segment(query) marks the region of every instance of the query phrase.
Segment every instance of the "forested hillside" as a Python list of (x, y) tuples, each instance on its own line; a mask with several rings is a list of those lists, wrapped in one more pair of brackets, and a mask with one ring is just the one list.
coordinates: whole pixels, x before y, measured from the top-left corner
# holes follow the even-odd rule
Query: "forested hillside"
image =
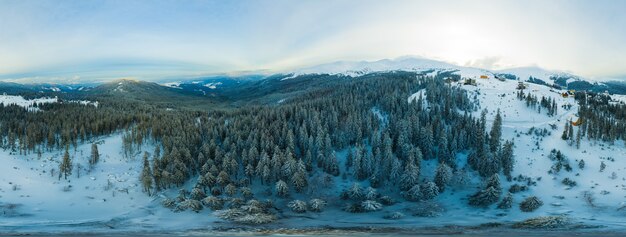
[[(1, 147), (10, 154), (41, 157), (61, 150), (62, 155), (52, 160), (59, 166), (49, 171), (55, 180), (71, 181), (77, 172), (89, 173), (107, 160), (100, 156), (100, 137), (121, 133), (121, 155), (130, 162), (139, 158), (140, 170), (135, 178), (145, 196), (154, 198), (163, 206), (174, 212), (210, 212), (220, 218), (240, 224), (264, 224), (308, 213), (382, 213), (380, 217), (394, 221), (409, 215), (420, 217), (446, 216), (445, 205), (467, 208), (469, 212), (504, 211), (496, 214), (532, 212), (543, 206), (549, 197), (533, 190), (542, 188), (542, 176), (532, 176), (524, 165), (532, 154), (549, 155), (550, 175), (557, 175), (561, 169), (571, 172), (578, 165), (581, 172), (585, 164), (570, 164), (566, 154), (578, 161), (578, 156), (570, 151), (544, 147), (541, 142), (555, 134), (569, 146), (583, 149), (580, 144), (602, 142), (613, 144), (625, 138), (624, 103), (603, 94), (578, 92), (570, 103), (550, 87), (540, 86), (540, 90), (517, 90), (515, 81), (486, 81), (477, 86), (464, 84), (459, 76), (451, 80), (449, 74), (428, 74), (397, 71), (351, 77), (324, 74), (296, 76), (287, 80), (280, 76), (248, 82), (240, 87), (224, 88), (209, 96), (151, 83), (123, 80), (72, 93), (60, 93), (54, 102), (34, 103), (28, 107), (8, 103), (0, 106)], [(523, 118), (519, 111), (526, 108), (548, 122), (534, 121), (527, 132), (524, 125), (503, 127), (503, 122)], [(87, 156), (89, 167), (74, 165), (79, 157)], [(83, 145), (91, 146), (91, 153), (84, 155), (76, 152)], [(573, 176), (562, 182), (574, 188)], [(499, 98), (499, 105), (484, 96)], [(508, 91), (495, 89), (499, 86), (512, 88)], [(565, 117), (576, 113), (578, 118)]]

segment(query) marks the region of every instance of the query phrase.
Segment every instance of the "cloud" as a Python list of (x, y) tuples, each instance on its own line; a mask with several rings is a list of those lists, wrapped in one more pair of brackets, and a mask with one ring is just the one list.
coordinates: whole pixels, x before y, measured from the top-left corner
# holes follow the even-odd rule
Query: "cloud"
[[(275, 71), (340, 60), (374, 60), (409, 55), (418, 55), (463, 65), (493, 69), (515, 66), (537, 65), (548, 68), (569, 71), (586, 76), (610, 76), (626, 74), (626, 27), (626, 16), (620, 10), (626, 8), (626, 1), (600, 1), (532, 0), (522, 3), (511, 0), (450, 1), (403, 0), (387, 2), (369, 0), (313, 1), (199, 1), (191, 0), (181, 4), (177, 1), (62, 1), (43, 0), (35, 2), (25, 1), (2, 2), (0, 15), (0, 77), (22, 75), (33, 78), (80, 76), (82, 81), (121, 75), (142, 75), (146, 80), (164, 74), (246, 71), (264, 69)], [(127, 67), (110, 68), (109, 59), (124, 61), (130, 59), (143, 59), (148, 66), (134, 65)], [(152, 69), (149, 60), (197, 65), (191, 68), (169, 67), (164, 64)], [(86, 71), (86, 62), (91, 63)]]
[(469, 67), (497, 70), (506, 68), (510, 68), (516, 66), (520, 66), (518, 65), (506, 64), (506, 63), (502, 61), (502, 57), (496, 56), (492, 56), (494, 57), (486, 57), (478, 59), (467, 61), (464, 66)]

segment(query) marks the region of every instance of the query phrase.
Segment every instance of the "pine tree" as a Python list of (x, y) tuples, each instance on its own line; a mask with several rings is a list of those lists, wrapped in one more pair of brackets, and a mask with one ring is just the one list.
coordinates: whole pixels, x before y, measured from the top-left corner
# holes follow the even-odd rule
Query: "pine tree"
[(69, 146), (66, 146), (66, 148), (61, 164), (60, 162), (59, 171), (59, 179), (63, 176), (65, 180), (66, 178), (72, 174), (72, 167), (73, 167), (71, 158), (69, 154)]
[(512, 174), (511, 174), (513, 170), (514, 160), (513, 147), (514, 145), (512, 141), (506, 141), (500, 154), (500, 159), (503, 172), (507, 179), (511, 179), (512, 178)]
[(487, 152), (485, 157), (480, 164), (479, 171), (478, 169), (479, 173), (482, 177), (488, 177), (499, 172), (500, 168), (500, 163), (499, 159), (490, 152)]
[(276, 194), (280, 197), (287, 197), (289, 194), (289, 189), (286, 182), (280, 180), (276, 182), (275, 188)]
[(500, 141), (502, 133), (502, 127), (501, 129), (502, 123), (502, 118), (500, 114), (500, 110), (498, 108), (498, 110), (493, 123), (489, 138), (490, 138), (490, 142), (489, 143), (491, 152), (495, 152), (499, 149), (500, 145)]
[(143, 167), (141, 175), (141, 181), (144, 192), (146, 192), (149, 196), (152, 195), (153, 180), (153, 176), (150, 164), (148, 159), (148, 155), (149, 156), (147, 152), (144, 152), (143, 161)]
[(99, 161), (100, 156), (99, 153), (97, 145), (94, 142), (91, 147), (91, 154), (89, 162), (90, 167), (88, 168), (92, 169)]
[(498, 205), (497, 208), (500, 209), (510, 209), (512, 206), (513, 201), (513, 197), (511, 193), (509, 192), (502, 200)]
[(568, 132), (569, 144), (572, 145), (572, 142), (573, 144), (575, 138), (574, 135), (574, 131), (573, 131), (574, 129), (572, 123), (570, 122), (568, 126), (569, 126)]
[(293, 175), (292, 178), (292, 183), (295, 190), (295, 191), (299, 193), (303, 191), (304, 189), (308, 184), (307, 179), (306, 168), (302, 160), (299, 160), (297, 166), (296, 170)]
[(488, 180), (484, 189), (481, 190), (469, 197), (469, 204), (473, 206), (486, 207), (498, 201), (501, 195), (502, 191), (500, 184), (499, 176), (497, 174), (493, 174)]
[(439, 190), (437, 186), (434, 182), (430, 182), (430, 181), (425, 183), (420, 187), (421, 191), (421, 199), (425, 200), (429, 200), (433, 199), (437, 196), (439, 195)]
[(408, 190), (418, 183), (419, 179), (419, 170), (413, 162), (407, 162), (407, 163), (401, 177), (400, 182), (400, 189), (404, 191)]
[(581, 130), (579, 127), (577, 130), (575, 144), (576, 144), (576, 148), (579, 149), (580, 147), (581, 139), (582, 135)]
[(434, 181), (437, 186), (439, 190), (439, 192), (444, 192), (447, 185), (450, 181), (452, 176), (451, 168), (449, 167), (444, 163), (440, 163), (436, 171)]
[(568, 140), (569, 136), (568, 138), (569, 130), (569, 122), (570, 124), (569, 120), (565, 122), (564, 130), (561, 137), (563, 141), (564, 140)]

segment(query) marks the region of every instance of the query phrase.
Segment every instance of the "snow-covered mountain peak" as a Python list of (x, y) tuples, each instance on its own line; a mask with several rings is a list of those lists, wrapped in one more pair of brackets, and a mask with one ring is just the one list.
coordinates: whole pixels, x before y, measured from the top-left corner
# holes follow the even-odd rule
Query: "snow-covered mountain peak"
[(441, 72), (453, 72), (463, 77), (478, 77), (482, 75), (491, 76), (506, 74), (513, 75), (518, 79), (526, 81), (531, 77), (545, 81), (554, 80), (554, 78), (561, 78), (569, 81), (569, 79), (576, 80), (584, 80), (583, 78), (566, 72), (547, 70), (536, 66), (528, 67), (522, 67), (499, 70), (493, 70), (461, 66), (441, 61), (417, 57), (402, 57), (394, 59), (385, 59), (374, 61), (338, 61), (295, 70), (291, 72), (291, 78), (301, 75), (308, 74), (321, 74), (342, 75), (354, 77), (376, 72), (401, 71), (428, 72), (435, 74)]

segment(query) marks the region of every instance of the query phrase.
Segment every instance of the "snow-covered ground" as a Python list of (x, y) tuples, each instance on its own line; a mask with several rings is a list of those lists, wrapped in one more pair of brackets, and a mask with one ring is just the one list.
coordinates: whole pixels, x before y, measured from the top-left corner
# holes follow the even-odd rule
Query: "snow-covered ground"
[(183, 89), (180, 87), (181, 83), (182, 82), (167, 82), (169, 83), (164, 83), (161, 85), (168, 87), (178, 89)]
[(333, 75), (342, 75), (354, 77), (376, 72), (404, 71), (419, 72), (426, 72), (426, 75), (431, 76), (444, 72), (454, 72), (462, 77), (477, 78), (483, 75), (493, 78), (497, 74), (511, 74), (522, 80), (528, 80), (531, 76), (548, 82), (552, 76), (558, 76), (571, 78), (568, 82), (575, 80), (581, 80), (584, 78), (564, 72), (547, 70), (537, 67), (525, 67), (497, 70), (489, 70), (478, 68), (461, 66), (441, 61), (417, 57), (401, 57), (394, 59), (386, 59), (374, 61), (340, 61), (293, 70), (287, 73), (288, 76), (282, 79), (283, 80), (294, 78), (301, 75), (310, 74), (321, 74), (325, 73)]
[[(483, 185), (474, 177), (465, 188), (451, 187), (434, 200), (445, 212), (436, 217), (417, 217), (409, 214), (416, 204), (412, 202), (405, 202), (386, 207), (382, 211), (356, 214), (350, 214), (340, 210), (339, 190), (349, 187), (353, 182), (334, 177), (336, 189), (320, 191), (317, 195), (329, 201), (329, 208), (321, 213), (296, 214), (285, 209), (280, 220), (270, 226), (274, 227), (357, 226), (395, 226), (399, 227), (465, 225), (475, 225), (491, 222), (507, 222), (518, 221), (533, 217), (551, 215), (567, 215), (575, 220), (617, 228), (626, 227), (626, 210), (619, 209), (626, 204), (626, 160), (626, 149), (621, 141), (613, 145), (584, 139), (579, 150), (560, 139), (566, 119), (576, 115), (577, 105), (572, 97), (563, 98), (559, 92), (544, 86), (530, 84), (526, 90), (540, 98), (544, 96), (555, 98), (559, 106), (557, 115), (549, 117), (544, 109), (541, 113), (526, 106), (525, 102), (516, 99), (517, 81), (510, 80), (478, 79), (477, 86), (460, 85), (480, 100), (480, 109), (473, 114), (479, 117), (481, 109), (487, 109), (488, 129), (493, 121), (496, 110), (500, 109), (503, 119), (503, 139), (515, 141), (515, 161), (514, 176), (521, 174), (529, 177), (537, 183), (528, 190), (514, 194), (514, 206), (508, 210), (496, 209), (494, 204), (489, 208), (476, 208), (467, 206), (467, 197)], [(141, 169), (140, 154), (134, 159), (124, 158), (122, 154), (121, 135), (117, 134), (97, 140), (102, 159), (100, 163), (90, 172), (83, 170), (79, 179), (75, 170), (70, 180), (59, 179), (50, 173), (52, 169), (57, 170), (63, 151), (45, 153), (39, 158), (37, 154), (23, 155), (10, 155), (8, 151), (0, 151), (0, 206), (2, 210), (0, 217), (0, 232), (65, 231), (95, 231), (180, 230), (199, 228), (209, 228), (227, 224), (219, 220), (207, 209), (197, 213), (190, 212), (174, 213), (160, 205), (161, 196), (150, 197), (141, 191), (139, 176)], [(572, 172), (562, 171), (558, 174), (548, 174), (553, 162), (547, 157), (552, 149), (562, 150), (573, 168)], [(517, 206), (524, 198), (533, 195), (540, 197), (544, 205), (532, 213), (521, 212)], [(91, 144), (85, 144), (70, 152), (75, 160), (86, 168)], [(437, 160), (429, 160), (422, 163), (423, 176), (432, 180)], [(405, 217), (398, 220), (385, 220), (384, 216), (396, 211), (405, 213)], [(532, 128), (549, 130), (550, 134), (544, 137), (526, 133)], [(577, 186), (570, 188), (560, 182), (565, 178), (569, 178), (577, 182)], [(593, 207), (582, 197), (586, 190), (595, 198)], [(506, 181), (503, 177), (502, 186), (505, 192), (514, 183), (525, 184), (517, 181)], [(343, 168), (347, 150), (337, 152), (340, 164)], [(464, 165), (467, 154), (457, 154), (460, 168)], [(419, 91), (406, 99), (413, 101), (425, 92)], [(579, 159), (585, 159), (585, 169), (578, 168)], [(375, 108), (371, 111), (384, 119), (384, 114)], [(483, 73), (469, 69), (466, 75)], [(560, 106), (571, 103), (571, 109), (567, 110)], [(174, 198), (176, 190), (164, 194)], [(606, 168), (600, 173), (601, 162), (606, 163)], [(281, 205), (290, 200), (277, 200), (277, 204)]]
[[(516, 96), (517, 81), (501, 80), (478, 80), (478, 86), (462, 86), (470, 92), (470, 96), (477, 95), (481, 102), (481, 108), (473, 115), (480, 116), (480, 110), (487, 109), (488, 128), (490, 127), (497, 109), (500, 109), (503, 119), (503, 139), (515, 141), (515, 161), (514, 176), (521, 174), (537, 180), (537, 186), (531, 186), (530, 191), (514, 194), (515, 205), (519, 203), (523, 197), (535, 195), (541, 198), (545, 205), (531, 214), (522, 213), (515, 207), (508, 212), (508, 217), (498, 217), (503, 218), (544, 215), (564, 214), (585, 221), (621, 226), (625, 224), (626, 211), (617, 210), (626, 204), (626, 177), (623, 173), (626, 169), (626, 151), (623, 140), (611, 145), (601, 142), (589, 141), (583, 137), (579, 150), (560, 138), (566, 121), (574, 117), (579, 107), (573, 97), (563, 98), (559, 90), (555, 91), (548, 87), (530, 84), (525, 91), (540, 97), (544, 96), (554, 98), (559, 106), (558, 115), (551, 117), (547, 116), (545, 109), (540, 113), (535, 109), (527, 107), (524, 101), (519, 101)], [(560, 150), (566, 155), (573, 168), (572, 172), (563, 171), (556, 175), (548, 173), (553, 163), (548, 157), (552, 149)], [(551, 134), (544, 137), (525, 134), (533, 127), (537, 129), (547, 129)], [(583, 198), (584, 190), (593, 193), (596, 207), (590, 207)], [(570, 188), (560, 182), (566, 177), (577, 182), (577, 186)], [(584, 158), (585, 168), (580, 170), (577, 162)], [(600, 173), (601, 162), (606, 163), (606, 169)], [(484, 214), (492, 215), (501, 211), (485, 211)], [(573, 106), (568, 110), (561, 107), (567, 103)], [(503, 188), (508, 189), (509, 183), (503, 180)], [(557, 125), (554, 131), (550, 124)]]
[[(51, 98), (48, 97), (31, 99), (26, 99), (21, 96), (17, 95), (8, 95), (4, 94), (0, 96), (0, 104), (7, 106), (14, 105), (22, 107), (27, 109), (30, 111), (39, 111), (39, 108), (34, 107), (35, 104), (41, 104), (58, 103), (61, 101), (57, 97)], [(83, 100), (77, 101), (69, 100), (71, 101), (63, 101), (69, 103), (78, 103), (85, 106), (89, 105), (97, 107), (98, 103), (97, 101), (91, 102), (93, 101), (87, 101)]]
[[(88, 158), (90, 154), (91, 144), (80, 145), (77, 150), (71, 149), (70, 153), (75, 164), (81, 164), (80, 177), (78, 177), (78, 168), (75, 166), (71, 177), (67, 180), (58, 178), (59, 163), (65, 151), (46, 152), (39, 158), (37, 154), (23, 155), (10, 155), (8, 151), (0, 151), (0, 233), (14, 232), (61, 231), (103, 231), (156, 230), (163, 229), (172, 230), (204, 227), (213, 219), (206, 214), (186, 213), (175, 214), (161, 206), (159, 197), (150, 197), (143, 193), (138, 179), (142, 168), (141, 157), (138, 153), (135, 158), (122, 158), (122, 136), (118, 134), (97, 140), (101, 157), (99, 162), (92, 171), (88, 171)], [(52, 176), (50, 170), (55, 170)]]
[(206, 87), (210, 89), (215, 89), (218, 87), (216, 86), (222, 85), (222, 82), (216, 82), (212, 83), (208, 83), (204, 85)]

